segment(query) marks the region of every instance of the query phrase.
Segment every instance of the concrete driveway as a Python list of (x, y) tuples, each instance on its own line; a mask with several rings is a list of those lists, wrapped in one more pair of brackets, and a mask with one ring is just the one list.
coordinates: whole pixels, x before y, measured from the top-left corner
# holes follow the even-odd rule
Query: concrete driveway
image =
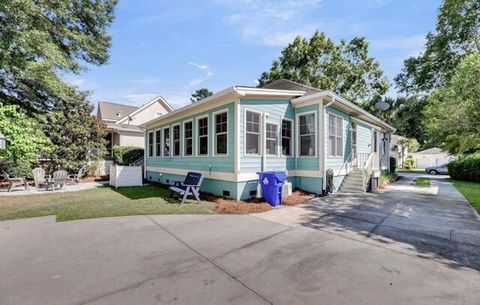
[(53, 217), (0, 222), (0, 305), (16, 304), (198, 304), (477, 304), (480, 299), (480, 244), (479, 240), (480, 224), (462, 197), (445, 181), (434, 181), (437, 190), (420, 190), (409, 185), (409, 178), (380, 194), (365, 196), (334, 196), (315, 200), (304, 206), (277, 209), (267, 213), (241, 216), (203, 215), (141, 216), (97, 219), (56, 223)]

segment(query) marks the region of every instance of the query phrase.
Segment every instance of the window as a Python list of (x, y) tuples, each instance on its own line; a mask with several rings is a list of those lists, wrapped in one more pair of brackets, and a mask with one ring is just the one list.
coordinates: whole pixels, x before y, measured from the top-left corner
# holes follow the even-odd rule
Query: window
[(228, 147), (228, 112), (223, 112), (221, 113), (215, 114), (214, 118), (215, 120), (214, 125), (215, 123), (215, 145), (214, 143), (215, 154), (227, 154), (228, 150), (227, 145)]
[(204, 118), (199, 118), (197, 122), (198, 128), (198, 155), (208, 155), (208, 117), (202, 117)]
[(193, 123), (194, 122), (190, 121), (184, 123), (184, 154), (185, 156), (189, 156), (193, 155)]
[(180, 125), (174, 125), (173, 128), (173, 150), (172, 155), (175, 156), (180, 156)]
[(315, 113), (308, 113), (310, 114), (299, 115), (299, 143), (300, 147), (299, 156), (315, 156), (316, 152), (315, 151), (316, 128), (315, 119)]
[(292, 154), (291, 148), (292, 146), (292, 141), (291, 143), (292, 137), (292, 122), (288, 120), (282, 120), (282, 155), (287, 156), (291, 156)]
[(156, 155), (157, 157), (161, 156), (161, 130), (159, 129), (155, 131), (155, 137), (156, 151)]
[(246, 151), (245, 149), (246, 154), (260, 154), (260, 114), (255, 112), (250, 111), (246, 111)]
[(153, 131), (148, 133), (148, 155), (149, 157), (153, 157), (154, 144), (153, 143)]
[(328, 152), (329, 156), (338, 157), (343, 157), (343, 119), (340, 117), (330, 114), (329, 113), (328, 122)]
[(278, 142), (277, 144), (278, 138), (278, 125), (269, 123), (267, 123), (266, 126), (266, 154), (271, 155), (277, 155), (277, 150)]
[(170, 156), (170, 129), (171, 128), (167, 127), (163, 129), (163, 156), (166, 157)]

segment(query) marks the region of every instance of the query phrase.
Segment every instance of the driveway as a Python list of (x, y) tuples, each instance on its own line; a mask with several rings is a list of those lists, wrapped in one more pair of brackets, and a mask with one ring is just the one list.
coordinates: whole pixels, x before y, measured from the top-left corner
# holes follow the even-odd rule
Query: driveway
[(258, 215), (181, 215), (118, 217), (56, 223), (53, 217), (0, 222), (0, 305), (18, 304), (221, 304), (477, 304), (480, 298), (479, 223), (465, 201), (445, 180), (433, 182), (433, 189), (421, 190), (409, 185), (410, 177), (379, 194), (364, 196), (334, 196), (316, 199), (309, 204), (298, 207), (282, 208)]

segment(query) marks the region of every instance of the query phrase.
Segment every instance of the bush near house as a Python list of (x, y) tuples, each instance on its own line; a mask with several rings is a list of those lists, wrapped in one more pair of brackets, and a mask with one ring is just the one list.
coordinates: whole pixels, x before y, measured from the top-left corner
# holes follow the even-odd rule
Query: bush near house
[(138, 147), (130, 146), (114, 146), (113, 149), (114, 163), (118, 165), (128, 165), (136, 161), (142, 157), (144, 156), (144, 149)]
[(404, 169), (410, 170), (415, 168), (416, 164), (415, 166), (415, 159), (411, 158), (413, 157), (409, 157), (405, 160), (404, 165)]
[(392, 157), (390, 157), (390, 171), (391, 173), (395, 173), (396, 171), (397, 162), (396, 158)]
[(453, 179), (467, 181), (480, 182), (480, 153), (476, 153), (460, 159), (456, 161), (453, 161), (448, 164), (448, 168), (449, 174)]

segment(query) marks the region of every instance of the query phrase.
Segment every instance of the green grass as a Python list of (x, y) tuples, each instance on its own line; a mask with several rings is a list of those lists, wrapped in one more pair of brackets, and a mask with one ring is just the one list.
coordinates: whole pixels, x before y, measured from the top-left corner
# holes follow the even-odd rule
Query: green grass
[(213, 203), (205, 202), (197, 204), (193, 201), (180, 205), (179, 200), (170, 198), (168, 190), (157, 186), (146, 186), (142, 187), (131, 187), (115, 189), (108, 187), (102, 187), (84, 191), (22, 196), (10, 196), (0, 197), (0, 220), (16, 219), (52, 215), (56, 215), (58, 221), (63, 221), (102, 217), (157, 214), (199, 214), (212, 213)]
[(419, 177), (415, 179), (415, 183), (417, 186), (424, 187), (429, 187), (431, 183), (430, 179), (429, 178)]
[(397, 175), (394, 173), (382, 173), (379, 178), (379, 181), (380, 185), (386, 185), (397, 180)]
[(480, 214), (480, 183), (474, 182), (469, 182), (450, 179), (450, 181), (457, 189), (470, 203)]

